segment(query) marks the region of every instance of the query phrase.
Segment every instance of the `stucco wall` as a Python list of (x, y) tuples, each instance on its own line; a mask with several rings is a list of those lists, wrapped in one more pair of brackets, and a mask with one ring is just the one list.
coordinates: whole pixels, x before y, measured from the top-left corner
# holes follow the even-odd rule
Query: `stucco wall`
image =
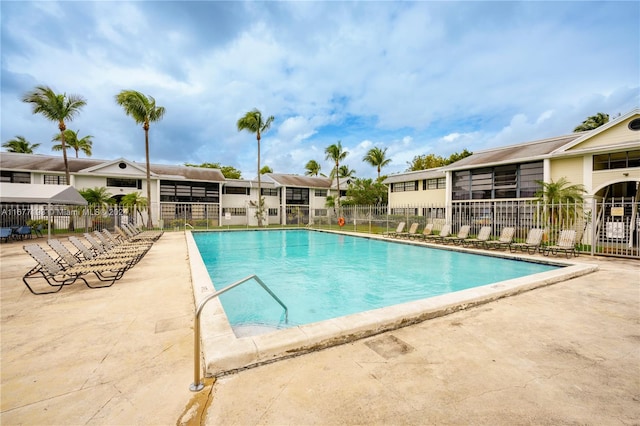
[(584, 184), (583, 171), (583, 157), (556, 159), (552, 159), (550, 162), (551, 167), (550, 174), (551, 179), (555, 182), (564, 177), (572, 184)]

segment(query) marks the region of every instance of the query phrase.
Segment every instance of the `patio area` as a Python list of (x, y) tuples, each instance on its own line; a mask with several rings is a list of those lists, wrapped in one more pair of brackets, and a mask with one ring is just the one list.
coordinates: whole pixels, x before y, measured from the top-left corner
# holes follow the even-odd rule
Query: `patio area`
[[(166, 232), (145, 257), (111, 288), (91, 289), (77, 283), (53, 295), (33, 296), (21, 281), (21, 276), (35, 264), (18, 242), (0, 243), (1, 363), (1, 425), (65, 424), (69, 425), (274, 424), (634, 424), (640, 419), (640, 266), (633, 260), (581, 256), (574, 260), (599, 265), (595, 273), (340, 346), (289, 359), (206, 381), (206, 388), (197, 394), (188, 391), (193, 379), (193, 292), (184, 232)], [(33, 241), (44, 244), (44, 237)]]

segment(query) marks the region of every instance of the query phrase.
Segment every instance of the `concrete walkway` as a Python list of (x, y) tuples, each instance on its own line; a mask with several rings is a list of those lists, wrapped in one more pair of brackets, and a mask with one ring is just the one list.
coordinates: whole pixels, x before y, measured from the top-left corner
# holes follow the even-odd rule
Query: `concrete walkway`
[(396, 424), (637, 424), (640, 420), (640, 264), (633, 260), (579, 257), (601, 267), (596, 273), (341, 346), (220, 377), (201, 392), (193, 393), (187, 389), (193, 380), (193, 300), (184, 234), (167, 232), (141, 261), (111, 288), (91, 289), (76, 283), (53, 295), (35, 296), (21, 282), (22, 275), (35, 264), (16, 241), (0, 245), (1, 404), (0, 421), (1, 425), (146, 425), (201, 424), (211, 425)]

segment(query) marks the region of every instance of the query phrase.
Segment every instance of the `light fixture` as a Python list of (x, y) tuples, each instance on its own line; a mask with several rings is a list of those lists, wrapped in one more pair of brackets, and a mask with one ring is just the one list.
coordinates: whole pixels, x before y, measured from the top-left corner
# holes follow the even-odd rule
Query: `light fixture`
[(630, 173), (626, 172), (622, 174), (624, 175), (623, 176), (627, 177), (630, 175), (628, 174)]

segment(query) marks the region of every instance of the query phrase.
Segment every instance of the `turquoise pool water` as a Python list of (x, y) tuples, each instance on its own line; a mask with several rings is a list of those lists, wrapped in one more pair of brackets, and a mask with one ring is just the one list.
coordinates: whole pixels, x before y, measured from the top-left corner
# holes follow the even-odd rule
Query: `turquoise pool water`
[(261, 324), (281, 328), (310, 323), (421, 299), (551, 270), (559, 267), (548, 265), (458, 252), (372, 239), (305, 230), (269, 230), (259, 231), (207, 232), (192, 234), (216, 289), (221, 288), (255, 273), (289, 307), (289, 322), (285, 323), (283, 309), (254, 281), (249, 281), (219, 296), (231, 326)]

